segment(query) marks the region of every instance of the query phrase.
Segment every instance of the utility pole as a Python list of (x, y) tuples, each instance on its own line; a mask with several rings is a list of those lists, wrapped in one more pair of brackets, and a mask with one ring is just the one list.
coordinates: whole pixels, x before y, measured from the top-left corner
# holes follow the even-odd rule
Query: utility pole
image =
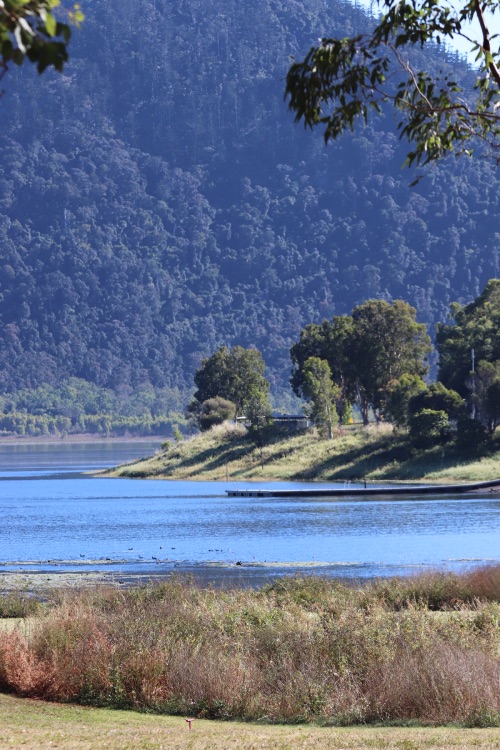
[(472, 406), (471, 415), (473, 419), (475, 419), (476, 413), (476, 409), (475, 386), (475, 351), (472, 347), (471, 351), (472, 371), (471, 369), (472, 385)]

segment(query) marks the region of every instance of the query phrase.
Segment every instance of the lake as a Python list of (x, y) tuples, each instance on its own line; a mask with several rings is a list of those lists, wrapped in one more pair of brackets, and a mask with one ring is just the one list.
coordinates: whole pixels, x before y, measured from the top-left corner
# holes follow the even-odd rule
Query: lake
[[(161, 575), (175, 571), (189, 571), (215, 581), (235, 579), (252, 584), (297, 571), (324, 575), (363, 578), (411, 573), (433, 567), (455, 570), (500, 560), (500, 496), (489, 493), (457, 497), (416, 497), (398, 499), (256, 498), (227, 498), (225, 489), (255, 488), (255, 482), (199, 482), (94, 478), (84, 473), (153, 453), (160, 443), (63, 443), (50, 444), (0, 445), (0, 571), (106, 571), (119, 574)], [(279, 487), (317, 487), (318, 483), (279, 483)], [(273, 487), (268, 481), (260, 486)]]

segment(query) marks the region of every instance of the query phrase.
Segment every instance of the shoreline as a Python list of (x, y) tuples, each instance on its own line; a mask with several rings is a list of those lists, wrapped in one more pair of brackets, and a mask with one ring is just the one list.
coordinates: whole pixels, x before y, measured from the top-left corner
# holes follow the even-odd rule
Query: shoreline
[[(460, 574), (478, 568), (500, 565), (500, 559), (469, 559), (444, 561), (438, 566), (429, 563), (385, 564), (375, 571), (371, 563), (355, 562), (298, 561), (292, 562), (274, 561), (220, 561), (208, 560), (200, 562), (176, 561), (164, 561), (158, 565), (129, 562), (118, 570), (105, 570), (106, 564), (99, 561), (89, 569), (78, 570), (65, 568), (64, 563), (56, 563), (48, 567), (45, 562), (16, 564), (17, 570), (2, 570), (6, 564), (0, 564), (0, 596), (18, 592), (42, 597), (50, 591), (104, 586), (113, 588), (143, 586), (180, 578), (202, 587), (256, 589), (284, 578), (318, 578), (341, 582), (347, 586), (364, 586), (376, 580), (407, 579), (427, 573)], [(62, 569), (56, 570), (60, 564)]]
[[(237, 477), (230, 475), (227, 479), (223, 476), (213, 479), (202, 474), (184, 475), (182, 477), (165, 475), (137, 476), (130, 476), (125, 473), (118, 473), (119, 470), (132, 466), (139, 462), (133, 461), (114, 467), (100, 469), (89, 472), (90, 475), (99, 478), (117, 479), (124, 478), (140, 481), (162, 481), (177, 482), (182, 481), (198, 483), (205, 482), (227, 483), (229, 485), (275, 483), (280, 485), (292, 482), (298, 484), (331, 485), (348, 484), (346, 480), (334, 478), (330, 479), (322, 477), (281, 477), (276, 475), (250, 476)], [(411, 488), (413, 486), (417, 494), (421, 486), (429, 486), (429, 479), (423, 478), (399, 479), (390, 480), (392, 485)], [(439, 488), (444, 484), (452, 483), (458, 485), (465, 485), (469, 484), (468, 480), (455, 478), (447, 476), (446, 478), (432, 478), (432, 485)], [(388, 483), (385, 479), (370, 479), (366, 481), (376, 492), (382, 492), (382, 488), (387, 487)], [(487, 489), (488, 494), (500, 494), (500, 486)], [(357, 477), (349, 482), (353, 484), (361, 484), (363, 480)], [(467, 491), (467, 494), (478, 494), (482, 489), (472, 489)], [(251, 495), (254, 491), (249, 489), (247, 494)], [(308, 490), (300, 490), (302, 494)]]
[(136, 437), (132, 436), (105, 436), (95, 435), (91, 433), (79, 433), (59, 437), (52, 435), (30, 436), (14, 436), (0, 435), (0, 446), (5, 445), (45, 445), (80, 444), (88, 444), (107, 443), (111, 444), (130, 443), (160, 443), (168, 439), (165, 435)]

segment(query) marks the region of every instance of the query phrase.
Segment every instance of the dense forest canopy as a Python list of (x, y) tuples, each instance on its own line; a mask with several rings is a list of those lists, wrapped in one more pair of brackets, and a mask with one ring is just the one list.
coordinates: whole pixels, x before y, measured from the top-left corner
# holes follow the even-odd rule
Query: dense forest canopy
[[(145, 387), (190, 389), (200, 361), (222, 345), (254, 346), (263, 352), (273, 393), (289, 389), (289, 348), (305, 325), (346, 313), (368, 298), (405, 299), (417, 309), (417, 319), (430, 325), (446, 320), (450, 302), (468, 303), (498, 271), (500, 239), (498, 170), (488, 160), (443, 161), (415, 189), (408, 186), (411, 176), (401, 170), (405, 155), (395, 135), (392, 112), (377, 116), (369, 126), (326, 148), (317, 138), (294, 126), (282, 97), (289, 56), (304, 54), (321, 33), (351, 34), (367, 27), (365, 11), (341, 0), (176, 0), (87, 0), (81, 3), (86, 20), (71, 41), (71, 60), (61, 75), (47, 70), (41, 78), (30, 68), (12, 70), (4, 81), (0, 107), (0, 392), (9, 393), (46, 383), (55, 386), (73, 376), (113, 390)], [(425, 64), (433, 66), (436, 54), (466, 84), (475, 78), (454, 52), (429, 51)]]

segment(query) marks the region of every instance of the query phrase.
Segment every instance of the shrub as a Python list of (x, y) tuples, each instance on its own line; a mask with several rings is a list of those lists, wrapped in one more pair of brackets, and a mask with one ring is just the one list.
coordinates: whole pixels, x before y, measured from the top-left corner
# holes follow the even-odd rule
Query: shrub
[(500, 666), (486, 654), (433, 638), (431, 643), (424, 648), (406, 643), (398, 644), (394, 654), (389, 660), (376, 665), (366, 680), (366, 693), (369, 704), (368, 717), (377, 720), (390, 720), (396, 718), (404, 720), (425, 718), (427, 722), (446, 723), (452, 715), (455, 721), (469, 724), (477, 722), (478, 715), (484, 716), (486, 706), (496, 706), (489, 716), (492, 724), (497, 723), (500, 704), (495, 688), (500, 678)]
[(23, 618), (29, 615), (36, 613), (40, 606), (39, 600), (27, 592), (21, 591), (14, 591), (0, 594), (0, 618)]
[(455, 391), (447, 388), (439, 381), (430, 385), (427, 389), (420, 392), (412, 397), (409, 402), (409, 414), (415, 414), (424, 410), (444, 411), (449, 419), (456, 420), (464, 414), (465, 408), (464, 401), (460, 395)]
[(480, 451), (488, 441), (489, 437), (486, 429), (481, 422), (468, 416), (462, 416), (457, 423), (456, 443), (458, 448), (468, 453)]
[(447, 442), (450, 438), (450, 426), (447, 414), (443, 410), (437, 411), (429, 409), (423, 409), (409, 418), (409, 429), (410, 439), (413, 445), (417, 448), (428, 448), (440, 443)]
[(500, 602), (500, 565), (489, 565), (476, 568), (470, 571), (459, 574), (435, 571), (413, 576), (389, 579), (382, 579), (360, 593), (360, 600), (363, 606), (369, 607), (374, 597), (392, 611), (399, 611), (416, 606), (423, 607), (432, 611), (454, 609), (463, 605), (473, 605), (478, 601)]
[(224, 423), (226, 421), (234, 420), (236, 412), (236, 407), (234, 403), (221, 397), (216, 397), (205, 400), (201, 405), (197, 418), (198, 425), (202, 431), (206, 431), (217, 425)]

